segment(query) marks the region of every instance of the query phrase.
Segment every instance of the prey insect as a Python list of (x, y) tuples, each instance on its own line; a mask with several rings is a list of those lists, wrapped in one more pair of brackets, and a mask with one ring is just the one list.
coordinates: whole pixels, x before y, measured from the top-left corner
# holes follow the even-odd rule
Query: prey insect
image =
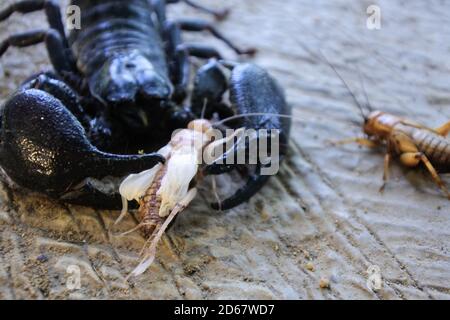
[(203, 149), (211, 140), (209, 132), (212, 127), (210, 121), (198, 119), (189, 123), (188, 128), (181, 130), (175, 134), (167, 145), (159, 150), (160, 154), (164, 155), (167, 160), (165, 164), (160, 164), (146, 171), (128, 176), (121, 184), (119, 189), (123, 202), (123, 211), (116, 223), (120, 222), (128, 210), (128, 201), (134, 200), (139, 203), (138, 217), (141, 222), (137, 227), (131, 230), (131, 232), (141, 229), (144, 236), (148, 240), (143, 250), (143, 260), (129, 276), (137, 276), (146, 271), (155, 258), (157, 245), (163, 234), (177, 214), (184, 210), (195, 197), (197, 193), (195, 184), (198, 180), (198, 164), (202, 155)]
[[(157, 151), (167, 159), (166, 164), (159, 164), (151, 169), (138, 174), (133, 174), (129, 176), (121, 183), (119, 191), (122, 196), (123, 204), (122, 213), (115, 224), (121, 221), (124, 216), (128, 211), (128, 201), (134, 200), (139, 203), (138, 217), (141, 222), (138, 226), (127, 232), (125, 234), (141, 229), (144, 236), (148, 240), (143, 250), (143, 260), (129, 276), (138, 276), (147, 270), (155, 259), (157, 245), (165, 231), (176, 216), (187, 207), (197, 194), (196, 184), (202, 181), (204, 176), (201, 170), (201, 165), (205, 157), (214, 160), (223, 156), (224, 152), (222, 147), (237, 139), (239, 144), (252, 143), (248, 140), (255, 140), (263, 138), (261, 134), (257, 137), (255, 135), (247, 140), (242, 138), (245, 128), (241, 128), (225, 138), (217, 139), (217, 132), (212, 122), (205, 119), (198, 119), (189, 123), (187, 129), (180, 130), (174, 134), (168, 145)], [(275, 161), (268, 153), (264, 162)], [(272, 139), (276, 133), (271, 133), (268, 138)], [(278, 115), (282, 117), (290, 118), (290, 115)], [(234, 149), (234, 143), (230, 146)], [(227, 149), (225, 153), (231, 151)]]
[(366, 98), (366, 111), (346, 82), (333, 65), (327, 60), (330, 66), (347, 88), (359, 109), (364, 120), (363, 131), (366, 137), (350, 139), (338, 142), (337, 144), (356, 143), (360, 145), (373, 148), (373, 147), (384, 146), (386, 151), (384, 159), (384, 166), (383, 183), (380, 189), (380, 193), (384, 190), (389, 178), (389, 170), (390, 164), (393, 158), (398, 158), (402, 165), (410, 168), (414, 168), (423, 165), (430, 174), (433, 180), (450, 200), (450, 192), (442, 180), (440, 174), (450, 172), (450, 141), (447, 137), (450, 131), (450, 121), (446, 123), (437, 129), (433, 129), (426, 126), (395, 115), (373, 109), (369, 102), (362, 79), (360, 74), (359, 74)]

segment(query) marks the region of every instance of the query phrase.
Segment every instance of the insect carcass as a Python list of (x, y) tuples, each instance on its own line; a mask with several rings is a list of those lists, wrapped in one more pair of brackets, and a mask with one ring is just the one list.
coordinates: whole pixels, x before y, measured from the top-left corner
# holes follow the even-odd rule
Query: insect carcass
[(183, 129), (175, 133), (168, 145), (158, 151), (167, 158), (166, 163), (157, 165), (151, 169), (138, 174), (132, 174), (121, 183), (119, 190), (123, 200), (123, 207), (122, 214), (116, 223), (116, 225), (127, 212), (128, 208), (128, 201), (136, 200), (139, 204), (138, 212), (140, 223), (134, 230), (141, 229), (145, 237), (149, 239), (148, 244), (148, 250), (144, 250), (145, 255), (142, 263), (135, 269), (131, 275), (136, 276), (144, 272), (151, 264), (155, 256), (157, 243), (172, 220), (193, 200), (197, 193), (196, 184), (199, 179), (199, 169), (205, 155), (213, 155), (215, 146), (221, 146), (228, 140), (239, 134), (240, 130), (230, 137), (219, 140), (213, 142), (213, 126), (209, 120), (195, 120), (188, 124), (188, 129)]

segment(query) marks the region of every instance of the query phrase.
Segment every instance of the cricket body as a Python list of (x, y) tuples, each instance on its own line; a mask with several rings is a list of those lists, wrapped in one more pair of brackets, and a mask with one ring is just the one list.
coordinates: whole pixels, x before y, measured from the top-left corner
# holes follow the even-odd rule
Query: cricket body
[(213, 127), (210, 121), (202, 119), (190, 121), (187, 129), (182, 129), (175, 133), (169, 143), (159, 151), (167, 160), (165, 164), (161, 164), (139, 174), (132, 174), (123, 181), (120, 187), (120, 193), (123, 198), (123, 207), (122, 214), (116, 223), (127, 213), (127, 202), (134, 200), (139, 203), (138, 215), (141, 222), (137, 227), (132, 230), (141, 229), (149, 244), (148, 248), (144, 247), (144, 259), (129, 276), (137, 276), (145, 272), (152, 263), (156, 254), (156, 247), (163, 234), (176, 215), (186, 208), (195, 197), (197, 193), (195, 186), (205, 147), (223, 143), (226, 139), (211, 143), (213, 135)]
[(166, 163), (158, 165), (151, 169), (138, 174), (132, 174), (123, 181), (120, 187), (120, 193), (124, 199), (124, 212), (127, 208), (125, 202), (135, 200), (139, 203), (139, 215), (144, 234), (147, 238), (152, 235), (158, 225), (162, 224), (176, 206), (185, 203), (184, 199), (194, 187), (195, 182), (194, 179), (198, 172), (203, 153), (203, 148), (211, 141), (211, 137), (209, 133), (213, 126), (209, 121), (200, 119), (190, 122), (187, 129), (180, 130), (174, 134), (168, 145), (158, 151), (166, 158)]
[(389, 164), (392, 157), (398, 157), (402, 165), (409, 167), (416, 167), (423, 164), (431, 175), (433, 179), (436, 183), (450, 199), (450, 192), (439, 176), (439, 173), (450, 173), (450, 141), (446, 137), (450, 131), (450, 121), (438, 129), (432, 129), (397, 116), (379, 111), (374, 111), (366, 118), (364, 126), (364, 132), (370, 139), (355, 139), (358, 143), (368, 146), (375, 146), (383, 142), (387, 145), (387, 152), (385, 156), (384, 173), (383, 179), (384, 181), (382, 191), (388, 179)]
[(384, 162), (383, 184), (379, 192), (383, 192), (389, 177), (389, 168), (392, 157), (398, 157), (402, 165), (413, 168), (423, 164), (431, 175), (433, 180), (450, 199), (450, 193), (440, 177), (439, 173), (450, 173), (450, 141), (446, 138), (450, 131), (450, 121), (436, 129), (432, 129), (418, 123), (387, 113), (372, 108), (365, 90), (363, 80), (360, 73), (360, 80), (364, 90), (366, 101), (365, 107), (370, 112), (368, 116), (362, 105), (358, 100), (347, 83), (331, 62), (323, 55), (322, 56), (328, 65), (329, 65), (348, 90), (359, 110), (364, 121), (363, 130), (367, 138), (346, 139), (337, 144), (344, 144), (354, 142), (367, 147), (376, 147), (383, 144), (387, 146)]

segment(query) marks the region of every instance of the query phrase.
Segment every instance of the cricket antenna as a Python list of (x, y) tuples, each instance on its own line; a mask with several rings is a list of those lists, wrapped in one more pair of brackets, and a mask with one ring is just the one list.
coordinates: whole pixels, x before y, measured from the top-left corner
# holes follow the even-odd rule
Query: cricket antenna
[(325, 61), (332, 69), (339, 78), (343, 83), (351, 95), (354, 101), (358, 107), (360, 111), (362, 118), (366, 121), (368, 117), (366, 116), (363, 108), (361, 104), (358, 100), (353, 92), (345, 80), (337, 70), (335, 67), (327, 58), (321, 51), (319, 51), (321, 56), (322, 56)]
[(369, 112), (373, 112), (374, 110), (370, 103), (367, 92), (365, 86), (364, 79), (362, 75), (361, 71), (357, 63), (356, 66), (356, 67), (358, 71), (358, 74), (363, 91), (365, 97), (366, 103), (366, 107)]

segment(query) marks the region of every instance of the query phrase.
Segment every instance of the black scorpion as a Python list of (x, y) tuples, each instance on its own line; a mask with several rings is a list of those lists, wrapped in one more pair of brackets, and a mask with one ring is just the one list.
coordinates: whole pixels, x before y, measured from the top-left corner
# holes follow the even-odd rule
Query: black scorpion
[[(260, 116), (244, 117), (232, 126), (259, 129), (278, 129), (281, 133), (280, 137), (283, 155), (289, 137), (290, 121), (273, 114), (291, 114), (280, 85), (263, 69), (253, 64), (237, 64), (228, 80), (220, 62), (221, 54), (211, 46), (182, 43), (181, 31), (207, 31), (224, 42), (238, 54), (252, 54), (255, 50), (240, 50), (210, 23), (200, 20), (169, 21), (166, 17), (166, 4), (182, 2), (223, 18), (227, 12), (214, 11), (187, 0), (74, 0), (70, 3), (81, 8), (81, 30), (73, 30), (66, 36), (60, 8), (55, 2), (48, 0), (28, 0), (17, 2), (0, 11), (0, 21), (4, 21), (15, 12), (24, 14), (41, 10), (45, 11), (50, 28), (12, 35), (0, 44), (0, 57), (11, 47), (24, 47), (44, 42), (54, 71), (41, 73), (30, 78), (7, 101), (1, 109), (0, 162), (4, 177), (13, 185), (41, 193), (65, 202), (104, 208), (120, 208), (120, 198), (115, 187), (108, 188), (107, 177), (121, 178), (126, 175), (147, 169), (164, 160), (160, 155), (153, 153), (141, 154), (137, 151), (152, 152), (167, 142), (174, 129), (185, 127), (187, 123), (203, 113), (207, 118), (217, 113), (220, 118), (249, 113), (268, 113)], [(258, 164), (253, 172), (247, 170), (248, 182), (220, 205), (222, 209), (229, 209), (246, 201), (261, 189), (269, 177), (260, 175), (262, 164)], [(198, 70), (190, 99), (187, 103), (191, 56), (211, 60)], [(222, 174), (243, 167), (215, 163), (204, 168), (205, 174)], [(223, 96), (230, 91), (230, 103), (225, 103)], [(233, 152), (227, 152), (226, 157), (234, 156)]]

